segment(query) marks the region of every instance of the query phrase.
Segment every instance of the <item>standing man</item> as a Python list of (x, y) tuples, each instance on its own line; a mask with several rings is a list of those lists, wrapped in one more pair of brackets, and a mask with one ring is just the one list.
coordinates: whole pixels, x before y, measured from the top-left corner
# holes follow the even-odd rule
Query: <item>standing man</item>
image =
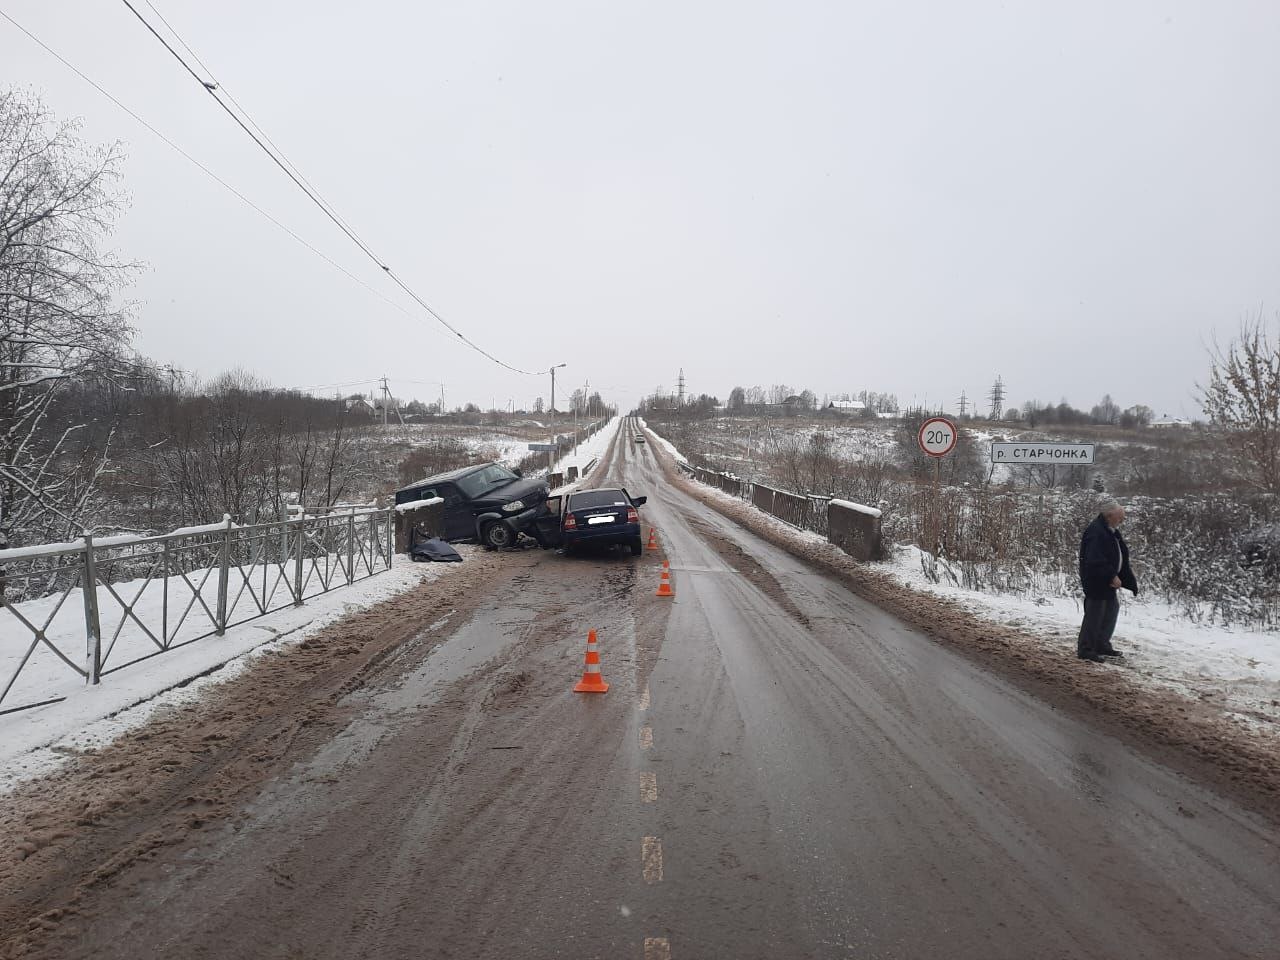
[(1136, 598), (1138, 591), (1136, 579), (1130, 567), (1129, 549), (1118, 529), (1126, 517), (1124, 509), (1116, 500), (1107, 500), (1101, 506), (1100, 515), (1084, 530), (1079, 551), (1079, 573), (1084, 596), (1084, 614), (1079, 636), (1077, 654), (1079, 658), (1097, 663), (1105, 662), (1105, 658), (1123, 656), (1110, 645), (1119, 612), (1118, 589), (1129, 589)]

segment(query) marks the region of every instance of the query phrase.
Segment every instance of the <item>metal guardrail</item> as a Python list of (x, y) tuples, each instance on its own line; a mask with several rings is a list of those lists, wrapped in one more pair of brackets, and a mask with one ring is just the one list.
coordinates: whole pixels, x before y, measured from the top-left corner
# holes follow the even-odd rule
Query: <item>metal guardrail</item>
[(695, 466), (687, 468), (697, 480), (747, 502), (794, 527), (826, 535), (828, 531), (827, 504), (831, 498), (823, 495), (799, 494), (773, 488), (730, 474)]
[[(104, 676), (283, 608), (377, 574), (391, 567), (394, 542), (394, 509), (358, 510), (238, 527), (227, 517), (223, 523), (146, 538), (86, 538), (73, 543), (0, 552), (0, 715), (64, 700), (66, 695), (50, 696), (69, 674), (96, 685)], [(39, 651), (53, 654), (37, 662), (32, 659)], [(27, 702), (21, 702), (23, 682), (27, 681)]]

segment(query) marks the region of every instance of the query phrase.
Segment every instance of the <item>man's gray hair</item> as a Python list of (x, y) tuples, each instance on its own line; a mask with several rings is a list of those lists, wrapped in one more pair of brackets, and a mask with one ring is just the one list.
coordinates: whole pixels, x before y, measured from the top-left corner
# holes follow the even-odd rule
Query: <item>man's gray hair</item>
[(1107, 498), (1102, 501), (1099, 506), (1099, 512), (1105, 515), (1109, 515), (1119, 510), (1123, 509), (1121, 504), (1114, 498)]

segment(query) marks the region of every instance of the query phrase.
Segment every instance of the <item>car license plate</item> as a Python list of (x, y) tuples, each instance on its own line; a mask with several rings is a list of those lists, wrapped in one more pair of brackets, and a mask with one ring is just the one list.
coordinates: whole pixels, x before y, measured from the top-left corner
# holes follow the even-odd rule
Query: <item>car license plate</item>
[(591, 525), (609, 523), (615, 522), (613, 516), (598, 516), (587, 519), (588, 524)]

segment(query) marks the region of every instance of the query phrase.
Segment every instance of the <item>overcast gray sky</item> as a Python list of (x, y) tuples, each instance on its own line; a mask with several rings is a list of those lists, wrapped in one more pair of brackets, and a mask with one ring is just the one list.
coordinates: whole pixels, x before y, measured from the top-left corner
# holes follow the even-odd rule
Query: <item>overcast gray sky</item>
[[(875, 389), (952, 407), (961, 390), (982, 395), (999, 372), (1015, 406), (1030, 397), (1091, 405), (1107, 390), (1120, 402), (1193, 415), (1209, 336), (1231, 333), (1245, 313), (1280, 306), (1280, 3), (1262, 2), (602, 3), (279, 2), (152, 0), (230, 92), (388, 263), (450, 320), (497, 355), (527, 369), (565, 362), (561, 387), (590, 382), (627, 405), (684, 369), (691, 389), (725, 396), (733, 385), (784, 383), (821, 393)], [(549, 380), (512, 375), (465, 349), (426, 317), (411, 320), (328, 266), (200, 173), (3, 21), (0, 25), (0, 82), (33, 87), (59, 115), (84, 117), (87, 138), (126, 140), (132, 207), (114, 238), (120, 253), (149, 265), (137, 285), (139, 345), (148, 355), (207, 375), (240, 364), (282, 385), (309, 386), (390, 375), (398, 393), (431, 399), (445, 381), (447, 401), (528, 405)], [(394, 300), (409, 303), (297, 192), (117, 0), (0, 0), (3, 9), (255, 201)]]

